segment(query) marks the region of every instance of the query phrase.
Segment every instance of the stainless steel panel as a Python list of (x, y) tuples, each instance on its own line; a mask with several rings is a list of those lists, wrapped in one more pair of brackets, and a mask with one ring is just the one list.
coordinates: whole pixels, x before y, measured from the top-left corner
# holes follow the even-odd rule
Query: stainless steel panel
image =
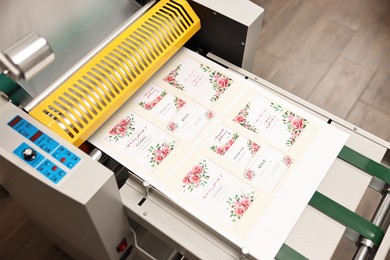
[(30, 81), (20, 83), (29, 93), (33, 98), (37, 96), (106, 38), (118, 27), (142, 7), (136, 1), (128, 0), (85, 0), (81, 1), (61, 0), (0, 0), (0, 50), (4, 50), (9, 46), (16, 42), (31, 32), (36, 32), (45, 38), (53, 49), (55, 56), (55, 62)]

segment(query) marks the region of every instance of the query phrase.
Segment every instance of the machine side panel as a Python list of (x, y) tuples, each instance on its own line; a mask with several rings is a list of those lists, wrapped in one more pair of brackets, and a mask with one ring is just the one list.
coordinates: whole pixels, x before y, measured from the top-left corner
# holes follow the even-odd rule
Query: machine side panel
[[(130, 242), (128, 227), (125, 214), (113, 173), (76, 148), (67, 143), (57, 135), (10, 103), (5, 103), (0, 100), (0, 134), (7, 137), (0, 140), (0, 183), (32, 216), (36, 220), (39, 227), (71, 256), (77, 259), (119, 259), (123, 252), (117, 252), (116, 247), (125, 237)], [(51, 137), (56, 144), (52, 149), (42, 148), (38, 143), (41, 137)], [(55, 173), (60, 169), (66, 170), (66, 175), (60, 180), (53, 180), (50, 175)], [(65, 158), (64, 163), (54, 157), (57, 151), (61, 158)], [(69, 166), (65, 162), (77, 160), (77, 164)], [(46, 161), (50, 161), (51, 165), (45, 165)], [(45, 172), (39, 167), (45, 167)], [(36, 133), (41, 133), (38, 138)]]
[(243, 62), (245, 46), (240, 43), (245, 43), (248, 27), (222, 14), (217, 13), (213, 10), (192, 0), (190, 3), (202, 22), (202, 28), (191, 38), (187, 44), (187, 46), (195, 51), (200, 51), (205, 54), (209, 52), (222, 57), (236, 65), (241, 67)]

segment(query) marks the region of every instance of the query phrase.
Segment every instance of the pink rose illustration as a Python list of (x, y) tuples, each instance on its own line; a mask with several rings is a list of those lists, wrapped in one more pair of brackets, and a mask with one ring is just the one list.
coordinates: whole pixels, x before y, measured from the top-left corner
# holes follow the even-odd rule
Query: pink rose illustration
[(205, 115), (207, 119), (210, 119), (214, 117), (214, 113), (213, 112), (209, 110), (210, 111), (207, 111)]
[(162, 153), (156, 153), (155, 158), (155, 160), (158, 164), (162, 162), (165, 157), (164, 156)]
[(128, 125), (129, 124), (129, 120), (127, 119), (122, 119), (119, 124), (120, 125), (124, 127)]
[(167, 129), (173, 132), (176, 130), (177, 126), (177, 124), (173, 122), (170, 122), (167, 127)]
[(180, 108), (184, 106), (185, 105), (185, 101), (181, 99), (178, 99), (178, 108)]
[(236, 207), (238, 208), (235, 208), (235, 212), (238, 217), (244, 216), (243, 215), (245, 211), (245, 210), (240, 207)]
[(125, 137), (126, 136), (130, 136), (133, 131), (134, 131), (134, 126), (133, 128), (132, 124), (134, 120), (131, 116), (125, 118), (120, 120), (117, 124), (110, 129), (109, 133), (108, 140), (113, 140), (117, 141), (121, 138)]
[(205, 161), (193, 166), (191, 170), (187, 173), (184, 179), (182, 180), (184, 191), (188, 191), (191, 192), (196, 188), (200, 186), (205, 186), (208, 182), (210, 176), (206, 174), (208, 169), (207, 170), (207, 165)]
[(244, 122), (245, 119), (244, 116), (243, 116), (241, 114), (237, 115), (234, 119), (234, 121), (240, 123)]
[(199, 165), (195, 165), (192, 169), (192, 173), (197, 174), (199, 174), (203, 172), (203, 166)]
[(164, 80), (165, 81), (169, 83), (173, 82), (174, 80), (174, 76), (170, 75), (169, 75), (165, 77)]
[(247, 198), (243, 198), (240, 202), (241, 205), (245, 210), (248, 209), (251, 203), (249, 199)]
[(197, 175), (192, 175), (191, 178), (191, 182), (195, 184), (195, 187), (198, 187), (200, 182), (200, 177)]
[(189, 175), (185, 176), (185, 177), (182, 182), (183, 182), (183, 184), (187, 185), (191, 183), (189, 177)]
[(159, 143), (155, 146), (151, 146), (148, 150), (150, 153), (150, 162), (149, 162), (151, 167), (155, 167), (159, 165), (168, 155), (174, 148), (174, 146), (175, 142), (173, 141), (171, 142), (167, 142)]
[(254, 177), (254, 172), (252, 170), (248, 169), (247, 169), (244, 174), (244, 177), (248, 179), (248, 180), (252, 180)]
[(217, 84), (219, 88), (226, 88), (228, 86), (229, 80), (228, 78), (224, 77), (219, 77), (217, 80)]
[(167, 155), (170, 153), (170, 148), (166, 146), (165, 146), (161, 148), (161, 153), (166, 156)]
[(288, 167), (289, 167), (291, 166), (293, 162), (293, 158), (287, 155), (285, 156), (284, 156), (282, 160), (284, 164)]
[(259, 151), (260, 147), (259, 145), (253, 142), (252, 143), (252, 153), (255, 153)]
[(253, 190), (252, 192), (248, 193), (237, 194), (233, 197), (229, 197), (227, 201), (226, 200), (228, 207), (229, 205), (230, 216), (232, 220), (232, 222), (236, 222), (241, 219), (241, 218), (248, 209), (254, 200), (255, 194)]
[(116, 127), (115, 127), (113, 128), (109, 131), (110, 136), (111, 135), (115, 135), (116, 133)]
[(216, 153), (222, 155), (224, 154), (225, 150), (223, 147), (217, 147), (216, 149)]
[(291, 120), (291, 125), (293, 129), (301, 129), (303, 127), (304, 123), (302, 118), (295, 118)]
[(121, 126), (117, 128), (117, 133), (121, 135), (123, 137), (124, 137), (126, 132), (126, 128), (122, 126)]

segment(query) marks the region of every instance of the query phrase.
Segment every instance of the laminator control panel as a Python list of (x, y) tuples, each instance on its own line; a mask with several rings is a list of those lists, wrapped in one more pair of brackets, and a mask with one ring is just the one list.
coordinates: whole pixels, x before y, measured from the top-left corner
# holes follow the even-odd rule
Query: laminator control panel
[(40, 130), (35, 126), (25, 119), (18, 115), (16, 115), (13, 119), (9, 121), (7, 125), (20, 135), (24, 140), (15, 148), (13, 148), (12, 152), (23, 161), (35, 169), (41, 174), (55, 184), (58, 184), (72, 169), (78, 165), (81, 160), (81, 158), (62, 145), (51, 137)]

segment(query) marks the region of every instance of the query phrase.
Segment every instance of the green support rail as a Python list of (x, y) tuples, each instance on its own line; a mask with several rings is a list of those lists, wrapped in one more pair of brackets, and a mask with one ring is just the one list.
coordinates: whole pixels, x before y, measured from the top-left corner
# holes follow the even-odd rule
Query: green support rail
[(377, 178), (390, 185), (390, 169), (372, 160), (361, 154), (346, 146), (344, 146), (338, 156), (341, 159), (356, 167), (365, 172)]
[(315, 193), (308, 204), (345, 226), (350, 228), (358, 233), (364, 237), (370, 240), (377, 246), (379, 246), (383, 238), (384, 234), (383, 230), (369, 221), (352, 211), (348, 209), (318, 192)]
[(306, 260), (309, 259), (305, 257), (287, 245), (285, 244), (284, 243), (275, 257), (276, 260)]
[[(379, 246), (384, 236), (384, 231), (374, 224), (352, 211), (332, 200), (319, 192), (315, 192), (310, 201), (309, 200), (309, 205), (345, 226), (348, 227), (358, 233), (362, 236), (370, 240), (377, 246)], [(378, 178), (390, 186), (390, 169), (374, 161), (346, 146), (344, 146), (338, 156), (341, 159), (363, 171), (372, 176)], [(275, 258), (278, 260), (306, 260), (307, 258), (285, 244), (283, 244)]]

